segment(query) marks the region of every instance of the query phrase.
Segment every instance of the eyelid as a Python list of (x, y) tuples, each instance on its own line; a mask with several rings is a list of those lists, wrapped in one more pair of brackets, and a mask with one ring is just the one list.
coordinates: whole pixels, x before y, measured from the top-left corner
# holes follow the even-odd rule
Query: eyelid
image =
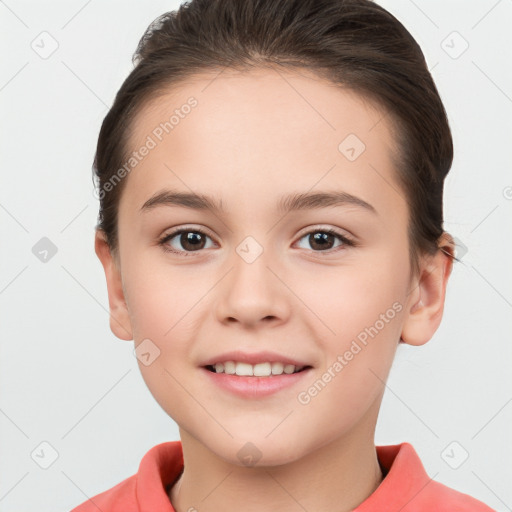
[(176, 227), (172, 228), (164, 235), (161, 237), (166, 237), (172, 235), (174, 235), (183, 231), (198, 232), (206, 235), (212, 238), (214, 237), (208, 232), (207, 228), (190, 225), (184, 224), (186, 225), (180, 225)]
[(328, 225), (322, 224), (312, 225), (307, 227), (303, 229), (297, 239), (299, 239), (308, 234), (312, 232), (329, 232), (338, 236), (342, 237), (355, 241), (354, 237), (348, 232), (339, 228)]

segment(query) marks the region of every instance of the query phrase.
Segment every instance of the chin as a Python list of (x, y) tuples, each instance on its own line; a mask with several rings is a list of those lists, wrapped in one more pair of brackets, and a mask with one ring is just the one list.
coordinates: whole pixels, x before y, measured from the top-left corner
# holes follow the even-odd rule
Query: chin
[(232, 438), (228, 436), (222, 436), (222, 440), (216, 439), (209, 439), (207, 443), (203, 443), (207, 448), (228, 463), (242, 467), (271, 467), (283, 465), (296, 461), (305, 455), (305, 446), (304, 442), (288, 435), (283, 431), (282, 436), (271, 434), (267, 437), (267, 433), (252, 434), (248, 433), (241, 436)]

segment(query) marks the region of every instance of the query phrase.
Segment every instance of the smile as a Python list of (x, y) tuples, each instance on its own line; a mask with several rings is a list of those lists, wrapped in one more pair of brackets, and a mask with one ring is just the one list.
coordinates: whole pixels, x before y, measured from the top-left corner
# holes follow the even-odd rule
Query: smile
[(213, 365), (207, 365), (206, 367), (209, 371), (217, 373), (224, 373), (230, 375), (245, 376), (264, 377), (297, 373), (304, 370), (308, 366), (297, 366), (290, 364), (286, 364), (279, 362), (264, 362), (255, 364), (251, 364), (242, 362), (228, 361), (221, 363), (217, 363)]

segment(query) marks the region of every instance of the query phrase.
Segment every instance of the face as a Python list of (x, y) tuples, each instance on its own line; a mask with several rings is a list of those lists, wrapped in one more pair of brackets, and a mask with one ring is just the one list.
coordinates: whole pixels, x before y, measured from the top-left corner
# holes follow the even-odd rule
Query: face
[[(407, 231), (408, 213), (404, 195), (397, 184), (393, 160), (394, 142), (385, 113), (353, 93), (333, 86), (311, 74), (262, 70), (197, 76), (152, 102), (136, 117), (129, 147), (141, 157), (127, 177), (119, 207), (119, 287), (115, 296), (115, 277), (109, 277), (109, 297), (117, 318), (111, 327), (120, 338), (135, 340), (141, 373), (155, 399), (186, 433), (217, 456), (240, 465), (245, 450), (260, 458), (259, 464), (275, 465), (297, 460), (326, 445), (348, 438), (372, 438), (385, 381), (411, 307), (420, 295), (411, 292)], [(245, 377), (213, 373), (204, 367), (207, 363), (243, 360), (243, 355), (255, 355), (255, 362), (297, 362), (306, 369), (293, 375)], [(179, 201), (165, 192), (208, 196), (212, 203), (202, 208), (198, 200)], [(284, 198), (314, 194), (312, 200), (292, 201)], [(267, 364), (257, 368), (268, 372)]]

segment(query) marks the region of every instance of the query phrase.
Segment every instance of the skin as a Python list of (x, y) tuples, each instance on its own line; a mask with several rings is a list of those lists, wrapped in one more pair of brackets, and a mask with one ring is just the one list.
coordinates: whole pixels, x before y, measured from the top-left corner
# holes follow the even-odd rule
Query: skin
[[(100, 230), (96, 233), (95, 250), (105, 270), (113, 333), (122, 340), (134, 340), (136, 346), (148, 337), (161, 351), (149, 367), (138, 361), (141, 373), (157, 402), (179, 425), (184, 455), (184, 473), (168, 494), (176, 511), (184, 512), (194, 507), (203, 511), (266, 510), (351, 510), (367, 498), (383, 480), (374, 445), (375, 427), (387, 377), (400, 339), (414, 346), (428, 342), (440, 325), (452, 262), (443, 251), (421, 259), (419, 275), (410, 276), (407, 233), (408, 213), (404, 195), (395, 178), (392, 154), (396, 150), (389, 121), (381, 109), (352, 92), (335, 87), (308, 72), (260, 69), (242, 73), (234, 71), (196, 76), (150, 103), (136, 118), (129, 146), (131, 151), (139, 148), (150, 133), (193, 95), (199, 104), (128, 174), (119, 207), (119, 253), (111, 254)], [(314, 370), (297, 384), (265, 398), (244, 400), (214, 386), (198, 366), (207, 358), (238, 347), (248, 352), (271, 350), (309, 362)], [(341, 189), (365, 200), (376, 208), (378, 216), (354, 205), (293, 212), (284, 216), (276, 210), (277, 201), (286, 193)], [(347, 350), (360, 332), (372, 325), (397, 301), (402, 308), (335, 377), (307, 404), (298, 403), (297, 395), (311, 386)], [(222, 201), (226, 214), (163, 205), (141, 214), (143, 202), (164, 188), (208, 194)], [(157, 241), (178, 226), (203, 228), (209, 236), (199, 252), (180, 244), (180, 234), (166, 244), (187, 256), (166, 252)], [(335, 237), (323, 252), (306, 234), (320, 232), (330, 227), (358, 242), (356, 247), (345, 246)], [(366, 150), (352, 163), (337, 148), (350, 132), (365, 142)], [(262, 246), (264, 252), (250, 265), (235, 250), (248, 235)], [(255, 467), (246, 466), (236, 454), (249, 440), (262, 454)]]

